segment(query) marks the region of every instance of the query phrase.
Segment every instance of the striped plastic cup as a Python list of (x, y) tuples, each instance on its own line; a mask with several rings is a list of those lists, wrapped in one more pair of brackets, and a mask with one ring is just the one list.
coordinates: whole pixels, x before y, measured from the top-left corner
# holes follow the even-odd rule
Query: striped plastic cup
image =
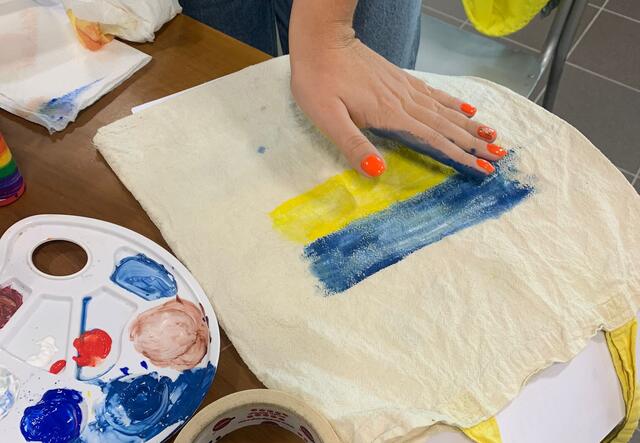
[(0, 207), (8, 205), (16, 201), (24, 193), (25, 189), (24, 181), (17, 167), (10, 150), (1, 134), (0, 135)]

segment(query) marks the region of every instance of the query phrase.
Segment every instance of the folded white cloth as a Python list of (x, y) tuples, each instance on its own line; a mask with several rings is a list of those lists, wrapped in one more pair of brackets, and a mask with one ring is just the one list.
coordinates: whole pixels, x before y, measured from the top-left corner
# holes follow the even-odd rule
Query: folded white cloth
[(93, 52), (83, 47), (78, 41), (63, 7), (60, 3), (28, 0), (10, 0), (0, 3), (0, 107), (12, 113), (44, 126), (51, 132), (64, 129), (70, 121), (74, 121), (79, 111), (90, 105), (124, 81), (149, 61), (151, 57), (118, 41), (111, 42), (98, 51)]

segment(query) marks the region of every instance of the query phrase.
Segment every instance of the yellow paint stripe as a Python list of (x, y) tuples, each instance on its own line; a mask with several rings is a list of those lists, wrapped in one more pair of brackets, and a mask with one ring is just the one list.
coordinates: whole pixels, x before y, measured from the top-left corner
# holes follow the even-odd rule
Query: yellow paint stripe
[(9, 149), (6, 149), (1, 155), (0, 153), (0, 168), (4, 167), (5, 166), (11, 161), (12, 157), (11, 153)]
[(384, 209), (397, 202), (408, 199), (440, 183), (453, 174), (453, 170), (427, 157), (406, 149), (402, 149), (388, 152), (385, 156), (387, 171), (376, 179), (365, 178), (353, 170), (346, 171), (331, 178), (312, 189), (283, 203), (270, 213), (275, 228), (291, 240), (305, 244), (343, 228), (353, 221)]

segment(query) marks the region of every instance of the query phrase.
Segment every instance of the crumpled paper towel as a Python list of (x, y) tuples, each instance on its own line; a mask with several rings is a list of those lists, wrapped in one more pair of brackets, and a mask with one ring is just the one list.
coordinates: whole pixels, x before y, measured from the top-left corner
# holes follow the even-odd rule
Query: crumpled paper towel
[(79, 111), (90, 105), (117, 86), (150, 61), (151, 57), (118, 41), (114, 41), (95, 53), (85, 48), (78, 42), (62, 4), (52, 0), (0, 0), (0, 107), (8, 111), (45, 127), (51, 132), (62, 130), (75, 119)]

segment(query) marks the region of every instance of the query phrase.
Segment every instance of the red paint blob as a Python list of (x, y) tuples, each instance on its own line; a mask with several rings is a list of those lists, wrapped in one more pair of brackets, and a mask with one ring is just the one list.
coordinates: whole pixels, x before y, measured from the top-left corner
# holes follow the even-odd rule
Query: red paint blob
[(100, 329), (94, 329), (85, 332), (79, 337), (74, 340), (73, 345), (78, 350), (78, 356), (73, 358), (79, 367), (89, 366), (94, 367), (98, 365), (103, 359), (107, 357), (111, 349), (112, 340), (108, 333)]
[(66, 361), (64, 360), (58, 360), (52, 364), (49, 370), (49, 372), (53, 374), (57, 374), (61, 372), (66, 366)]

